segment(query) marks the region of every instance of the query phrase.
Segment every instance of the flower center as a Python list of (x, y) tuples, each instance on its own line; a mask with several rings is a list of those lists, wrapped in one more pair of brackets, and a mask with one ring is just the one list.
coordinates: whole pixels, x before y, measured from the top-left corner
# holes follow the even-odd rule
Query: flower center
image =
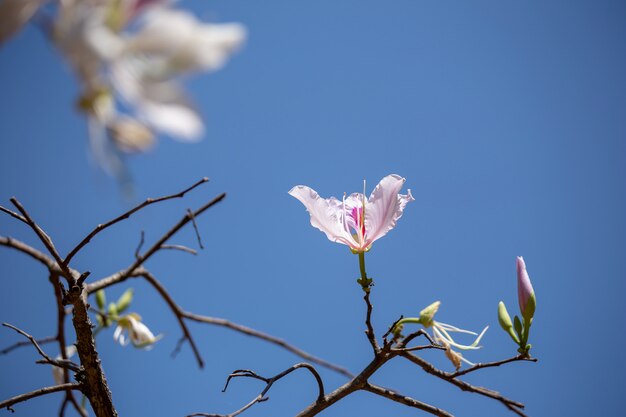
[(354, 229), (357, 234), (361, 238), (365, 236), (365, 232), (364, 213), (363, 207), (354, 207), (351, 211), (350, 216), (354, 222), (355, 227)]

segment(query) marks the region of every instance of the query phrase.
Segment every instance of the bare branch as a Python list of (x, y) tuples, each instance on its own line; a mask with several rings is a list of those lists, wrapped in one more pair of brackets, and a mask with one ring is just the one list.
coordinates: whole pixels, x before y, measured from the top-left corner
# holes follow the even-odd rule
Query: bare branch
[(371, 291), (368, 289), (365, 293), (364, 298), (363, 298), (365, 302), (367, 307), (366, 320), (366, 325), (367, 329), (365, 332), (369, 342), (373, 349), (374, 353), (378, 353), (380, 350), (374, 331), (373, 327), (371, 323), (371, 318), (373, 307), (370, 301), (370, 297)]
[(63, 266), (67, 266), (73, 257), (94, 237), (100, 232), (109, 227), (121, 221), (130, 217), (131, 215), (147, 206), (163, 201), (176, 198), (181, 198), (188, 192), (208, 181), (208, 178), (204, 177), (191, 186), (178, 193), (158, 198), (148, 198), (142, 203), (121, 215), (103, 224), (100, 224), (87, 235), (75, 248), (71, 250), (62, 262)]
[(517, 356), (502, 360), (485, 363), (478, 363), (466, 369), (455, 372), (450, 374), (450, 378), (456, 378), (463, 375), (473, 372), (477, 370), (486, 368), (491, 367), (497, 367), (509, 363), (517, 361), (523, 361), (536, 362), (539, 360), (536, 358), (532, 358), (522, 355)]
[(55, 260), (69, 284), (74, 284), (74, 278), (72, 273), (68, 267), (63, 263), (51, 239), (34, 221), (18, 200), (14, 196), (10, 200), (13, 204), (23, 216), (26, 222), (33, 230), (37, 235)]
[(204, 249), (199, 231), (196, 223), (194, 214), (193, 213), (189, 208), (187, 211), (191, 218), (192, 223), (194, 230), (196, 234), (197, 239), (200, 249)]
[(16, 327), (12, 325), (7, 323), (1, 324), (5, 327), (11, 328), (20, 334), (29, 339), (30, 343), (35, 347), (38, 352), (44, 359), (43, 361), (37, 361), (37, 363), (44, 363), (66, 369), (69, 369), (75, 372), (79, 371), (79, 366), (67, 360), (57, 360), (53, 359), (46, 354), (41, 348), (33, 336)]
[(276, 337), (256, 330), (227, 320), (226, 319), (199, 315), (191, 312), (183, 312), (183, 316), (188, 319), (198, 322), (225, 327), (243, 334), (261, 339), (279, 346), (304, 359), (339, 373), (349, 378), (354, 376), (351, 372), (344, 368), (314, 356), (288, 343), (284, 340)]
[(464, 391), (476, 393), (496, 400), (500, 402), (508, 408), (520, 415), (524, 416), (521, 410), (524, 409), (524, 404), (510, 399), (495, 391), (482, 387), (470, 384), (452, 377), (453, 374), (442, 371), (434, 367), (433, 365), (421, 358), (408, 352), (402, 352), (400, 355), (419, 366), (428, 373), (446, 381), (456, 386)]
[(368, 383), (361, 389), (373, 393), (410, 407), (419, 409), (434, 415), (442, 417), (453, 417), (453, 415), (446, 411), (439, 408), (420, 401), (407, 396), (405, 396), (394, 391), (369, 383)]
[[(29, 340), (27, 341), (23, 341), (17, 342), (5, 348), (0, 351), (0, 355), (2, 355), (7, 354), (16, 349), (24, 346), (28, 346), (32, 344), (33, 343)], [(50, 343), (55, 341), (58, 339), (54, 336), (50, 336), (48, 337), (36, 340), (36, 342), (40, 345)]]
[(177, 250), (185, 252), (193, 255), (197, 255), (197, 251), (188, 247), (181, 245), (163, 245), (162, 244), (161, 249), (173, 250)]
[(321, 401), (324, 396), (324, 387), (320, 376), (312, 365), (305, 363), (299, 363), (270, 378), (266, 378), (261, 376), (250, 370), (236, 370), (228, 376), (223, 392), (227, 389), (229, 382), (233, 379), (239, 377), (245, 377), (252, 378), (264, 381), (266, 385), (262, 392), (251, 401), (238, 410), (226, 415), (200, 413), (196, 413), (186, 416), (189, 417), (197, 416), (214, 417), (234, 417), (242, 413), (257, 403), (264, 402), (270, 398), (265, 396), (275, 382), (281, 379), (295, 370), (302, 368), (309, 370), (315, 378), (318, 385), (318, 394), (317, 401)]
[(16, 396), (1, 402), (0, 403), (0, 409), (5, 408), (9, 410), (15, 411), (10, 407), (18, 403), (26, 401), (36, 397), (53, 393), (62, 391), (73, 390), (81, 390), (82, 388), (80, 384), (76, 383), (67, 383), (65, 384), (57, 385), (43, 388), (27, 393)]
[(142, 255), (140, 255), (130, 267), (126, 270), (126, 274), (130, 275), (149, 258), (155, 253), (162, 248), (163, 245), (175, 234), (190, 221), (224, 199), (227, 194), (222, 193), (195, 211), (190, 214), (188, 213), (175, 225), (167, 232), (149, 249)]
[[(144, 270), (141, 276), (151, 284), (161, 296), (168, 305), (176, 317), (183, 332), (184, 338), (189, 342), (200, 368), (204, 368), (204, 362), (192, 336), (184, 320), (184, 313), (181, 308), (177, 305), (167, 291), (155, 277), (147, 271)], [(180, 349), (180, 342), (175, 351)]]
[(50, 270), (57, 268), (55, 261), (43, 253), (36, 249), (18, 240), (11, 237), (6, 237), (0, 236), (0, 245), (12, 248), (17, 250), (27, 255), (41, 263), (45, 266)]
[(24, 217), (13, 211), (2, 206), (0, 206), (0, 211), (1, 211), (25, 223), (25, 224), (29, 224), (28, 223)]

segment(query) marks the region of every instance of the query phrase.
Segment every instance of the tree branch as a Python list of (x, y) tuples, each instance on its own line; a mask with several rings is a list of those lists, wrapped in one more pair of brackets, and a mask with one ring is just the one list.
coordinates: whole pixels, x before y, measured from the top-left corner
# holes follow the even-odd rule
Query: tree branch
[(11, 406), (21, 402), (23, 402), (36, 397), (53, 393), (61, 391), (72, 390), (82, 390), (81, 384), (76, 383), (67, 383), (43, 388), (27, 393), (16, 396), (1, 402), (0, 403), (0, 409), (5, 408), (9, 410), (14, 411)]
[(523, 361), (536, 362), (539, 360), (536, 358), (532, 358), (522, 355), (517, 356), (502, 360), (485, 363), (478, 363), (468, 368), (450, 374), (450, 378), (456, 378), (463, 375), (473, 372), (477, 370), (486, 368), (491, 367), (497, 367), (509, 363), (517, 361)]
[(349, 378), (355, 376), (347, 369), (312, 355), (288, 343), (284, 340), (242, 325), (220, 318), (199, 315), (194, 313), (182, 311), (182, 313), (185, 318), (198, 322), (225, 327), (243, 334), (261, 339), (279, 346), (304, 359), (339, 373)]
[(446, 381), (456, 386), (464, 391), (476, 393), (496, 400), (500, 402), (508, 408), (521, 416), (525, 416), (525, 414), (521, 411), (525, 406), (521, 403), (508, 398), (495, 391), (482, 387), (470, 384), (452, 377), (454, 374), (445, 372), (438, 369), (428, 362), (421, 358), (408, 352), (401, 352), (399, 355), (419, 366), (428, 373)]
[[(16, 349), (21, 347), (28, 346), (32, 344), (30, 340), (26, 341), (20, 341), (13, 344), (5, 348), (0, 351), (0, 355), (2, 355), (7, 354)], [(36, 342), (40, 345), (50, 343), (58, 340), (55, 336), (50, 336), (48, 337), (36, 340)]]
[(234, 417), (242, 413), (257, 403), (264, 402), (270, 398), (264, 396), (270, 389), (274, 383), (296, 370), (302, 368), (307, 369), (315, 378), (318, 385), (318, 394), (317, 401), (321, 401), (324, 396), (324, 387), (321, 377), (312, 365), (305, 363), (299, 363), (270, 378), (266, 378), (261, 376), (250, 370), (236, 370), (228, 376), (225, 386), (222, 392), (225, 392), (231, 380), (238, 377), (246, 377), (264, 381), (266, 385), (262, 392), (251, 401), (239, 409), (229, 414), (225, 415), (216, 414), (196, 413), (186, 416), (189, 417), (199, 416), (210, 417)]
[(181, 198), (188, 192), (202, 184), (207, 182), (208, 178), (204, 177), (191, 186), (178, 193), (156, 198), (149, 198), (132, 209), (113, 219), (103, 224), (98, 225), (75, 247), (71, 250), (62, 262), (63, 266), (67, 266), (71, 260), (92, 238), (105, 229), (117, 223), (130, 217), (131, 215), (147, 206), (167, 200), (177, 198)]
[(366, 383), (362, 389), (364, 390), (389, 399), (396, 402), (403, 404), (410, 407), (419, 409), (434, 415), (442, 417), (452, 417), (454, 416), (446, 411), (428, 404), (385, 388), (370, 383)]
[(53, 269), (58, 268), (54, 260), (38, 250), (16, 239), (9, 237), (0, 236), (0, 245), (12, 248), (17, 250), (27, 255), (41, 263), (50, 270), (55, 270)]
[(7, 323), (3, 323), (2, 326), (10, 328), (14, 330), (23, 336), (26, 337), (44, 359), (45, 360), (41, 362), (37, 360), (37, 363), (45, 363), (65, 369), (70, 369), (75, 372), (77, 372), (81, 369), (78, 366), (70, 361), (64, 360), (57, 360), (53, 359), (46, 354), (41, 348), (33, 336), (18, 328), (12, 325)]
[(30, 226), (40, 239), (50, 254), (55, 260), (63, 275), (71, 286), (75, 283), (75, 278), (69, 268), (62, 261), (50, 237), (44, 232), (42, 228), (37, 225), (26, 210), (16, 198), (12, 197), (10, 200), (13, 204), (23, 216), (27, 224)]

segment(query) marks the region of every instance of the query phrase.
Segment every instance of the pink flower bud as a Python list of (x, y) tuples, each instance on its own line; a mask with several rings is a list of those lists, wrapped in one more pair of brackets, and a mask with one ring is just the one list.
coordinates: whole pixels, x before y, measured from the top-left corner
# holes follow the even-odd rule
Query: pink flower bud
[(535, 295), (526, 267), (523, 257), (519, 256), (517, 258), (518, 295), (519, 307), (523, 317), (528, 317), (529, 319), (533, 317), (535, 308)]

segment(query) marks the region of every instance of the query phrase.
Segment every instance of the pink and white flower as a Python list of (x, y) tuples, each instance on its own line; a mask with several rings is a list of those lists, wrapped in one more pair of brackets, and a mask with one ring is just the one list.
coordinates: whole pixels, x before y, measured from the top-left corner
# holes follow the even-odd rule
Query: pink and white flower
[(326, 199), (320, 197), (317, 192), (307, 186), (299, 185), (290, 190), (289, 194), (303, 203), (311, 217), (311, 225), (325, 233), (329, 240), (349, 246), (352, 251), (357, 253), (368, 251), (374, 242), (385, 235), (396, 226), (397, 221), (402, 215), (407, 203), (414, 200), (409, 189), (406, 195), (399, 194), (406, 178), (393, 174), (383, 178), (375, 188), (368, 199), (361, 193), (354, 193), (340, 201), (334, 197)]

